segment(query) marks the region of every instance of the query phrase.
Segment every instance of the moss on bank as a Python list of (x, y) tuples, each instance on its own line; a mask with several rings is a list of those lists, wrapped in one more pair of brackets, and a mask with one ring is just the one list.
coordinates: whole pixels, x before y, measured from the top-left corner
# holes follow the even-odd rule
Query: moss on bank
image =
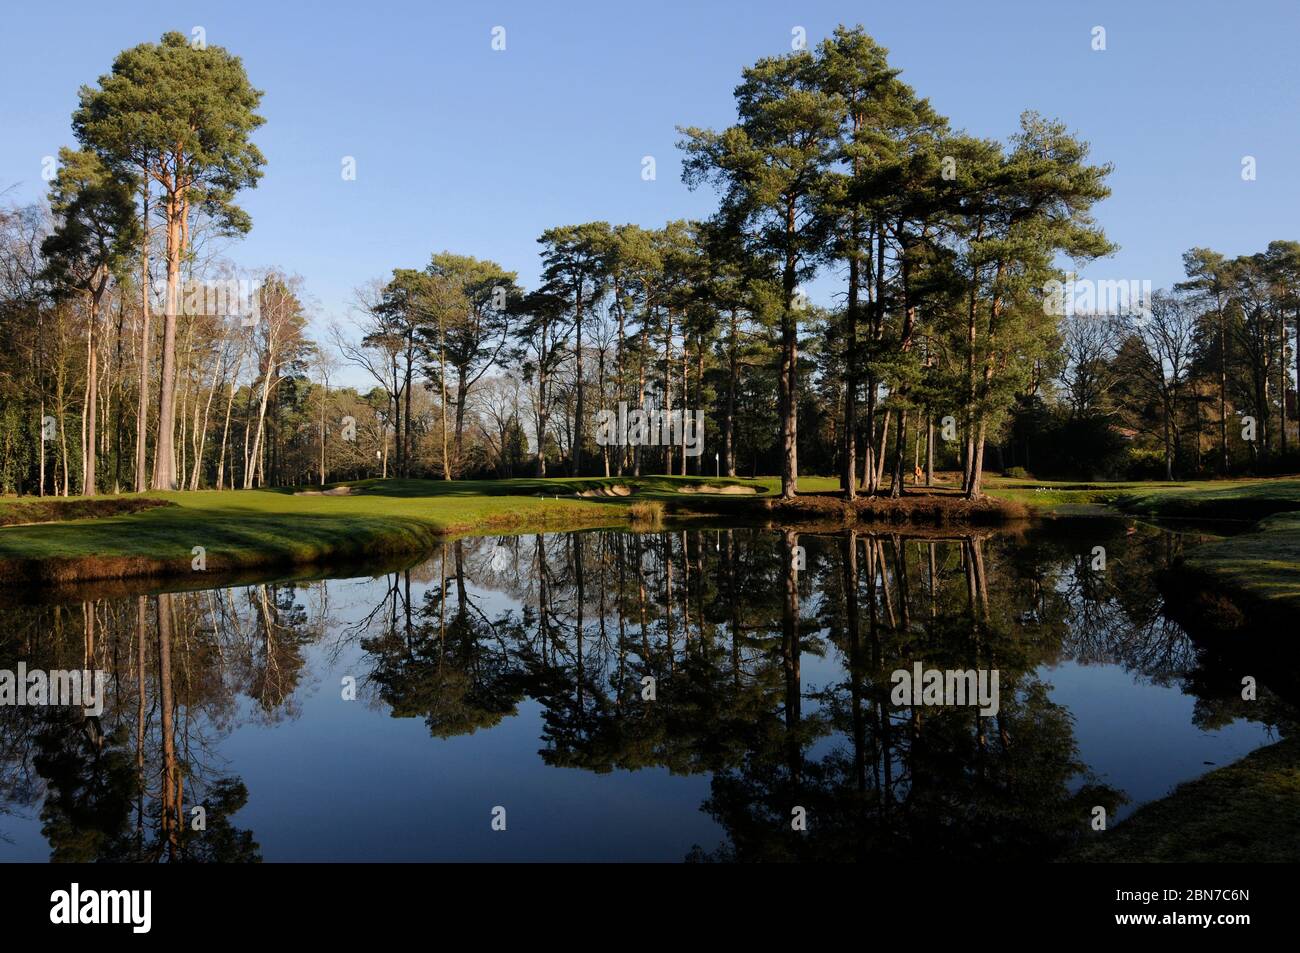
[(1086, 862), (1300, 862), (1300, 739), (1292, 738), (1260, 749), (1239, 761), (1179, 786), (1169, 796), (1144, 806), (1108, 832), (1091, 833), (1085, 843), (1064, 859)]

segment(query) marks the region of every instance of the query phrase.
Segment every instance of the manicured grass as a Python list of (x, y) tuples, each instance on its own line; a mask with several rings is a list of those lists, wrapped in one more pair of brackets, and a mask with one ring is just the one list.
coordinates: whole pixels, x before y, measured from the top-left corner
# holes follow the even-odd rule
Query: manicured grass
[(1249, 610), (1252, 604), (1267, 605), (1272, 615), (1282, 617), (1300, 609), (1300, 512), (1278, 513), (1259, 521), (1253, 531), (1196, 548), (1183, 559), (1186, 569), (1207, 579), (1211, 586), (1239, 596), (1244, 610)]
[(141, 575), (166, 575), (192, 572), (193, 547), (202, 547), (207, 572), (215, 573), (259, 566), (305, 565), (324, 561), (420, 551), (445, 534), (566, 526), (608, 525), (627, 521), (627, 498), (582, 498), (575, 494), (617, 484), (630, 486), (639, 497), (670, 497), (686, 484), (741, 482), (658, 476), (640, 479), (583, 479), (476, 481), (371, 480), (354, 484), (356, 496), (298, 495), (291, 489), (152, 493), (144, 496), (173, 504), (126, 515), (0, 529), (0, 581), (48, 582)]
[[(749, 510), (742, 501), (774, 497), (780, 490), (780, 478), (647, 477), (519, 479), (482, 481), (372, 480), (354, 483), (355, 496), (297, 495), (292, 489), (180, 492), (51, 501), (0, 500), (0, 522), (17, 522), (19, 513), (63, 522), (0, 527), (0, 580), (40, 582), (189, 573), (194, 547), (202, 547), (208, 573), (419, 552), (445, 534), (626, 523), (631, 502), (661, 500), (670, 511), (738, 514)], [(1045, 513), (1133, 512), (1146, 515), (1231, 516), (1251, 517), (1300, 507), (1300, 480), (1292, 478), (1198, 483), (1069, 483), (989, 478), (988, 495)], [(1218, 573), (1228, 583), (1250, 582), (1255, 590), (1289, 598), (1300, 592), (1300, 525), (1282, 519), (1209, 551), (1197, 567)], [(800, 494), (834, 494), (839, 489), (836, 477), (801, 476)], [(702, 485), (748, 487), (756, 492), (747, 498), (683, 491)], [(946, 499), (956, 494), (956, 474), (942, 474), (935, 492)], [(120, 515), (98, 515), (155, 501), (169, 504)], [(597, 495), (617, 486), (632, 491), (628, 496)], [(79, 519), (89, 512), (100, 518)]]
[(1196, 548), (1185, 559), (1185, 568), (1244, 603), (1269, 604), (1270, 609), (1300, 609), (1300, 479), (1290, 477), (1174, 483), (1060, 483), (992, 478), (989, 493), (1021, 501), (1039, 512), (1057, 515), (1081, 515), (1107, 512), (1167, 518), (1259, 520), (1253, 531)]
[(93, 497), (0, 498), (0, 526), (18, 525), (32, 523), (57, 522), (76, 519), (96, 518), (135, 512), (152, 507), (169, 505), (166, 501), (142, 496)]
[(1163, 799), (1147, 804), (1111, 831), (1090, 833), (1087, 842), (1066, 859), (1089, 862), (1300, 862), (1300, 739), (1292, 738), (1260, 749), (1239, 761), (1184, 784)]
[(1021, 502), (1038, 511), (1066, 514), (1098, 511), (1101, 506), (1137, 515), (1215, 519), (1257, 519), (1275, 513), (1300, 509), (1300, 478), (1291, 477), (1193, 482), (1118, 482), (1112, 483), (1017, 480), (986, 476), (986, 488), (990, 495)]
[(1069, 483), (990, 478), (989, 494), (1023, 502), (1039, 513), (1055, 515), (1127, 514), (1157, 518), (1260, 520), (1252, 531), (1196, 548), (1184, 559), (1185, 570), (1241, 603), (1240, 610), (1267, 605), (1270, 611), (1300, 609), (1300, 479), (1289, 477), (1173, 483)]

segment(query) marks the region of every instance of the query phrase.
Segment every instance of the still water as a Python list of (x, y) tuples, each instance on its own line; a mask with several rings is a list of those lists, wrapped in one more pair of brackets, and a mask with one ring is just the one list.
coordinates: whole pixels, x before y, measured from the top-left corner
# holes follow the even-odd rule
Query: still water
[[(1263, 671), (1258, 702), (1239, 698), (1244, 662), (1201, 648), (1165, 614), (1158, 574), (1198, 536), (1095, 520), (962, 534), (808, 533), (747, 528), (598, 531), (448, 541), (406, 571), (132, 596), (83, 592), (59, 604), (22, 604), (39, 594), (8, 593), (0, 612), (0, 669), (103, 669), (108, 681), (101, 716), (66, 707), (0, 706), (0, 860), (711, 860), (863, 859), (931, 853), (1012, 861), (1057, 858), (1083, 835), (1098, 804), (1115, 820), (1182, 782), (1237, 759), (1286, 732), (1296, 711), (1271, 693)], [(921, 668), (998, 672), (998, 710), (897, 701), (892, 674)]]

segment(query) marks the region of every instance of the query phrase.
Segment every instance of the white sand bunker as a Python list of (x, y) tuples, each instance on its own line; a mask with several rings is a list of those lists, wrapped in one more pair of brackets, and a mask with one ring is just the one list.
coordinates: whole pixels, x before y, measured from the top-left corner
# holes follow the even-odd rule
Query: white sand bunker
[(356, 488), (349, 486), (340, 486), (321, 491), (317, 490), (299, 491), (295, 492), (294, 496), (348, 496), (357, 494), (359, 492)]
[(703, 484), (699, 485), (687, 485), (680, 488), (681, 493), (699, 493), (729, 495), (755, 495), (758, 491), (753, 487), (733, 484), (721, 486)]
[(624, 485), (613, 485), (580, 491), (578, 495), (582, 497), (590, 498), (597, 497), (628, 497), (632, 492), (630, 488)]

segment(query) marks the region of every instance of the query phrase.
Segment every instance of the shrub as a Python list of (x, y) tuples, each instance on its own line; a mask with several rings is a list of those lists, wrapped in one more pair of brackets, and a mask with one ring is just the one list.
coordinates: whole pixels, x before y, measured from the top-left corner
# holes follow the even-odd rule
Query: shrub
[(644, 523), (656, 525), (661, 522), (665, 514), (665, 507), (662, 501), (654, 500), (644, 500), (633, 503), (629, 508), (629, 514), (632, 521), (636, 523)]
[(1156, 448), (1133, 447), (1129, 449), (1125, 470), (1127, 478), (1133, 480), (1163, 480), (1165, 476), (1165, 462), (1163, 450)]

